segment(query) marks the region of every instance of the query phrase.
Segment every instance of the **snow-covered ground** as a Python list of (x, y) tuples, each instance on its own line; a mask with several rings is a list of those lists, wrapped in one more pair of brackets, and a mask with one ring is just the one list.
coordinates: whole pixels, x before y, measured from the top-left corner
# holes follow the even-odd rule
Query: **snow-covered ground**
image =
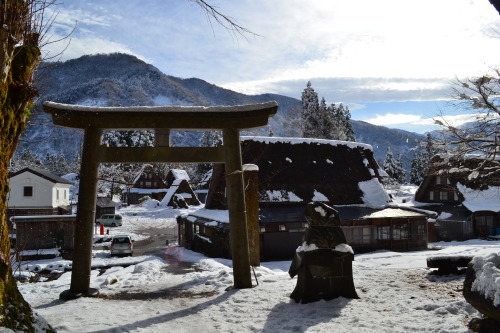
[[(19, 282), (19, 288), (29, 303), (59, 332), (312, 332), (469, 332), (465, 324), (479, 313), (463, 299), (461, 292), (464, 276), (436, 277), (426, 267), (426, 257), (433, 255), (486, 255), (499, 252), (500, 241), (471, 240), (466, 242), (430, 243), (432, 250), (402, 253), (379, 251), (356, 255), (353, 264), (354, 283), (360, 299), (351, 300), (343, 298), (306, 304), (298, 304), (288, 297), (298, 281), (288, 276), (289, 261), (263, 263), (255, 269), (254, 288), (238, 290), (227, 289), (233, 285), (232, 265), (230, 260), (209, 258), (176, 246), (171, 246), (160, 252), (160, 256), (110, 258), (107, 251), (94, 250), (93, 267), (116, 265), (106, 270), (92, 269), (91, 287), (99, 288), (100, 296), (96, 298), (83, 298), (64, 302), (59, 299), (59, 294), (69, 288), (71, 272), (65, 272), (56, 280), (33, 283)], [(139, 231), (144, 228), (175, 226), (175, 216), (184, 210), (156, 207), (154, 202), (142, 207), (123, 208), (118, 212), (124, 216), (124, 227), (112, 228), (110, 233), (131, 233), (136, 240), (141, 238)], [(55, 264), (53, 260), (30, 263), (40, 265)], [(62, 268), (66, 262), (58, 261)]]

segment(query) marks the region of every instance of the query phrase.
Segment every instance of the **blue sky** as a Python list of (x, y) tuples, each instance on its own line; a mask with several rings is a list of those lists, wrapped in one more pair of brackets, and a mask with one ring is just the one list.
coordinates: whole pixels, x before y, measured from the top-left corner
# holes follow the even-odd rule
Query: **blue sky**
[[(421, 133), (433, 129), (432, 119), (445, 110), (448, 116), (463, 120), (463, 116), (449, 111), (443, 101), (451, 96), (450, 87), (455, 79), (485, 74), (499, 65), (500, 43), (500, 17), (488, 0), (334, 0), (271, 0), (207, 0), (222, 12), (259, 36), (233, 36), (216, 23), (208, 21), (204, 13), (193, 0), (127, 0), (113, 1), (91, 0), (68, 0), (54, 8), (57, 15), (51, 31), (52, 40), (65, 35), (77, 24), (69, 45), (60, 59), (65, 60), (87, 54), (121, 52), (132, 54), (157, 67), (166, 74), (184, 78), (197, 77), (220, 86), (247, 94), (276, 93), (298, 98), (309, 80), (316, 92), (330, 103), (342, 102), (350, 107), (352, 118), (390, 127), (394, 127)], [(45, 51), (48, 56), (55, 55), (64, 47), (63, 43), (48, 44)]]

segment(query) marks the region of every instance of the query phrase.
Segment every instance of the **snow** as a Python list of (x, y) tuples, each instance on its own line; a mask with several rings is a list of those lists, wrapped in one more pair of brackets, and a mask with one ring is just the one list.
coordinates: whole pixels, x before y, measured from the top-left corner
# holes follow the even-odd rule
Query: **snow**
[(344, 145), (351, 148), (357, 148), (359, 147), (373, 151), (373, 149), (371, 145), (363, 143), (335, 140), (318, 139), (306, 138), (284, 137), (276, 137), (254, 136), (241, 136), (241, 141), (250, 140), (265, 143), (278, 143), (297, 144), (301, 144), (305, 143), (310, 144), (328, 144), (334, 146), (340, 145)]
[(342, 252), (354, 254), (352, 247), (347, 244), (343, 243), (341, 243), (336, 246), (334, 250), (340, 252)]
[(472, 291), (476, 291), (493, 301), (494, 306), (500, 306), (500, 253), (493, 253), (485, 257), (475, 257), (472, 261), (476, 277), (472, 286)]
[(258, 165), (254, 164), (244, 164), (243, 167), (243, 171), (259, 171), (259, 169)]
[(316, 210), (320, 215), (324, 217), (327, 216), (327, 212), (322, 208), (324, 207), (318, 206), (314, 208), (315, 212)]
[(296, 252), (306, 252), (313, 251), (319, 249), (316, 244), (313, 243), (309, 244), (307, 242), (303, 242), (303, 244), (299, 246), (296, 250)]
[(170, 171), (176, 180), (177, 179), (184, 179), (189, 182), (190, 180), (190, 178), (186, 171), (182, 169), (171, 169)]
[(465, 186), (460, 183), (457, 183), (457, 188), (461, 193), (464, 197), (464, 201), (462, 203), (466, 208), (472, 212), (482, 211), (484, 210), (497, 212), (500, 211), (500, 187), (496, 186), (490, 186), (488, 189), (481, 191), (471, 189)]
[(319, 192), (316, 190), (314, 190), (314, 194), (312, 199), (310, 200), (315, 201), (319, 201), (328, 202), (329, 200), (325, 195), (320, 192)]
[(290, 191), (281, 190), (267, 190), (265, 193), (267, 201), (274, 202), (302, 202), (303, 200), (294, 193)]
[[(463, 299), (462, 292), (464, 275), (434, 276), (426, 266), (427, 256), (452, 256), (456, 255), (487, 256), (498, 255), (500, 241), (471, 240), (464, 242), (448, 242), (432, 243), (426, 251), (396, 252), (384, 250), (355, 255), (353, 266), (354, 283), (360, 299), (341, 298), (299, 305), (288, 297), (298, 281), (289, 277), (288, 270), (292, 261), (264, 262), (252, 274), (253, 289), (231, 289), (233, 282), (232, 262), (226, 259), (210, 258), (174, 245), (163, 248), (154, 255), (122, 258), (110, 257), (108, 251), (94, 249), (92, 261), (91, 287), (99, 289), (100, 296), (96, 298), (82, 298), (66, 302), (59, 300), (59, 294), (70, 287), (71, 272), (54, 273), (57, 279), (43, 279), (38, 283), (18, 282), (19, 289), (37, 313), (42, 316), (59, 332), (291, 332), (469, 332), (465, 324), (472, 318), (480, 316), (478, 312)], [(142, 238), (141, 230), (147, 228), (176, 227), (175, 216), (185, 213), (206, 217), (211, 214), (227, 215), (227, 211), (209, 211), (200, 206), (183, 210), (166, 207), (146, 208), (142, 206), (129, 206), (118, 211), (124, 218), (124, 226), (110, 229), (112, 233), (130, 233)], [(33, 261), (29, 265), (65, 264), (61, 257), (53, 260)], [(21, 274), (34, 274), (24, 270), (16, 270)], [(212, 219), (221, 220), (221, 215)]]
[(184, 179), (180, 178), (176, 178), (178, 179), (174, 179), (171, 186), (169, 187), (165, 196), (160, 203), (160, 205), (167, 206), (168, 204), (171, 200), (173, 196), (179, 187), (179, 186)]
[(365, 205), (372, 208), (380, 208), (385, 206), (390, 200), (388, 195), (378, 180), (374, 178), (367, 181), (359, 182), (358, 185), (360, 189), (363, 193), (362, 199)]

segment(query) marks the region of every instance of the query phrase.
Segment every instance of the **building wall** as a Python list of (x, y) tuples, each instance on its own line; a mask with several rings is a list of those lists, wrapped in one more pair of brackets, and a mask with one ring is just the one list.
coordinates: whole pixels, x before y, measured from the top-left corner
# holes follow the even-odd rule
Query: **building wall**
[[(69, 199), (69, 189), (71, 185), (55, 183), (33, 174), (29, 172), (24, 172), (9, 179), (9, 184), (10, 190), (8, 198), (8, 208), (34, 207), (54, 207), (67, 206), (70, 204)], [(28, 189), (31, 188), (31, 194)]]
[(58, 220), (42, 218), (30, 221), (17, 221), (16, 250), (20, 251), (57, 248), (58, 247), (66, 251), (72, 251), (74, 248), (74, 233), (76, 217), (66, 218)]

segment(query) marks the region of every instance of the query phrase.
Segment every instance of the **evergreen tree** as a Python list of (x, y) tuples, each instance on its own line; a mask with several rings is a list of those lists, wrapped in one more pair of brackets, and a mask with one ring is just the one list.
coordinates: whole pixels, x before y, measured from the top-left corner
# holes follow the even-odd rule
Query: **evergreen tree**
[(60, 176), (70, 173), (70, 167), (68, 162), (63, 152), (61, 151), (57, 157), (57, 168), (55, 173)]
[(338, 115), (339, 113), (339, 127), (342, 128), (345, 137), (344, 141), (356, 142), (355, 141), (354, 132), (350, 121), (351, 117), (348, 107), (344, 107), (342, 103), (340, 103), (339, 108)]
[(154, 132), (150, 130), (135, 130), (131, 131), (106, 131), (103, 136), (103, 143), (108, 145), (111, 147), (150, 147), (154, 146)]
[(302, 136), (307, 138), (311, 138), (318, 137), (319, 119), (319, 105), (318, 96), (312, 87), (310, 80), (301, 95), (302, 103), (302, 128), (303, 126)]
[(14, 156), (11, 160), (8, 168), (9, 172), (15, 172), (27, 167), (45, 168), (44, 164), (40, 158), (34, 154), (30, 148), (26, 147), (21, 151), (16, 152)]
[(58, 174), (56, 173), (58, 161), (57, 155), (47, 151), (44, 160), (44, 164), (45, 168), (55, 174)]
[(327, 107), (324, 97), (318, 103), (318, 96), (312, 87), (309, 81), (302, 94), (302, 125), (303, 131), (301, 136), (305, 137), (320, 138), (324, 139), (348, 141), (355, 141), (354, 134), (350, 120), (350, 114), (348, 109), (341, 104), (337, 107), (334, 103)]
[(383, 168), (390, 178), (390, 182), (395, 183), (403, 184), (406, 180), (406, 174), (403, 167), (402, 162), (402, 157), (400, 153), (397, 158), (395, 158), (390, 147), (388, 147), (387, 153), (383, 164)]
[(414, 157), (411, 162), (410, 179), (410, 183), (417, 185), (420, 185), (427, 173), (428, 167), (430, 160), (436, 153), (436, 151), (431, 135), (427, 134), (424, 148), (422, 151), (415, 153)]

